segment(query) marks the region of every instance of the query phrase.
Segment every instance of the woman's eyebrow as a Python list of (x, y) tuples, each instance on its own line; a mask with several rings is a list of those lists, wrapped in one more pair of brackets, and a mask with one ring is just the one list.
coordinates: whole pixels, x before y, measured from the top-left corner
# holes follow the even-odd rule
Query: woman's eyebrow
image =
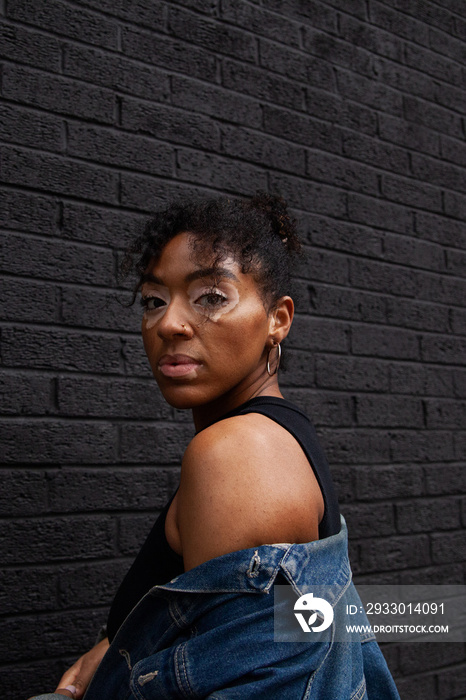
[(185, 280), (186, 282), (190, 282), (200, 278), (217, 277), (221, 277), (231, 279), (239, 283), (239, 281), (235, 274), (226, 268), (218, 267), (210, 267), (196, 270), (186, 275)]

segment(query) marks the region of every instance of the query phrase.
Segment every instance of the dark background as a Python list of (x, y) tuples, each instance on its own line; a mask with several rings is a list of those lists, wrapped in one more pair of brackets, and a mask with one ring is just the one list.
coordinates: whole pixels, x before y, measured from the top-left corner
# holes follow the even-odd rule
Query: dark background
[[(162, 403), (144, 357), (139, 331), (139, 309), (122, 305), (130, 296), (116, 274), (124, 248), (149, 211), (181, 195), (249, 195), (260, 188), (283, 194), (298, 217), (309, 260), (295, 269), (297, 314), (288, 348), (290, 370), (281, 376), (286, 395), (308, 410), (325, 445), (351, 535), (352, 564), (357, 580), (366, 582), (465, 583), (465, 495), (464, 469), (465, 357), (466, 69), (466, 4), (461, 0), (175, 0), (163, 2), (147, 0), (1, 0), (1, 137), (2, 218), (5, 223), (1, 340), (3, 404), (0, 536), (2, 540), (0, 678), (4, 698), (19, 700), (53, 687), (65, 666), (91, 645), (118, 584), (160, 508), (176, 486), (180, 456), (193, 431), (189, 416)], [(384, 645), (403, 699), (449, 700), (466, 696), (466, 658), (463, 644)]]

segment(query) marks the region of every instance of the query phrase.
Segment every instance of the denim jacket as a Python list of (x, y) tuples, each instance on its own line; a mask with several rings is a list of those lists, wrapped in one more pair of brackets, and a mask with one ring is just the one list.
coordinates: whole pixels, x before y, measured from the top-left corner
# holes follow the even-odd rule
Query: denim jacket
[[(163, 585), (154, 586), (141, 600), (124, 621), (96, 672), (85, 695), (85, 700), (165, 700), (179, 698), (219, 700), (299, 700), (394, 700), (400, 697), (373, 634), (354, 635), (337, 642), (336, 628), (344, 623), (342, 616), (347, 604), (360, 605), (360, 599), (352, 582), (347, 550), (347, 530), (343, 516), (341, 531), (334, 536), (304, 544), (272, 544), (233, 552), (207, 561)], [(333, 623), (318, 635), (300, 633), (306, 641), (274, 641), (274, 616), (277, 612), (273, 594), (277, 583), (291, 589), (295, 599), (317, 586), (334, 610)]]
[(100, 665), (85, 695), (85, 700), (162, 700), (176, 698), (206, 698), (210, 700), (267, 699), (371, 700), (400, 699), (378, 644), (372, 634), (335, 642), (335, 626), (342, 622), (336, 613), (332, 625), (319, 635), (319, 641), (274, 641), (274, 584), (290, 585), (297, 597), (309, 590), (308, 586), (321, 586), (334, 610), (342, 611), (347, 603), (361, 603), (352, 582), (347, 550), (347, 530), (343, 516), (341, 531), (337, 535), (305, 544), (275, 544), (237, 551), (207, 561), (163, 585), (154, 586), (141, 600), (125, 620)]

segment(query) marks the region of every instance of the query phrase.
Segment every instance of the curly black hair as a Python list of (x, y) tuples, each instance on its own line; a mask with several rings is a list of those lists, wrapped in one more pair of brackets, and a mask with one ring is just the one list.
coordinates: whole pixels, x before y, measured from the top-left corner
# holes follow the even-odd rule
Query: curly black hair
[(126, 274), (134, 270), (139, 277), (134, 289), (133, 302), (142, 283), (142, 277), (152, 259), (157, 259), (167, 243), (179, 233), (186, 232), (193, 234), (193, 253), (195, 257), (209, 255), (215, 266), (228, 255), (232, 255), (240, 266), (243, 273), (251, 273), (256, 280), (266, 309), (270, 311), (279, 298), (290, 293), (292, 264), (295, 256), (302, 249), (296, 230), (296, 222), (289, 214), (286, 203), (281, 197), (258, 191), (252, 198), (244, 200), (222, 196), (217, 198), (175, 203), (164, 210), (155, 213), (129, 250), (122, 264), (122, 271)]

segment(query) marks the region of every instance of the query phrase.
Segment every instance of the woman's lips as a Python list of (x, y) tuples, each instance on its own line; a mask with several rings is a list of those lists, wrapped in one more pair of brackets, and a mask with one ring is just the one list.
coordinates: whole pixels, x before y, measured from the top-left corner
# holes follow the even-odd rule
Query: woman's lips
[(163, 375), (169, 377), (181, 377), (186, 375), (198, 368), (201, 363), (186, 355), (164, 355), (160, 360), (158, 366)]

